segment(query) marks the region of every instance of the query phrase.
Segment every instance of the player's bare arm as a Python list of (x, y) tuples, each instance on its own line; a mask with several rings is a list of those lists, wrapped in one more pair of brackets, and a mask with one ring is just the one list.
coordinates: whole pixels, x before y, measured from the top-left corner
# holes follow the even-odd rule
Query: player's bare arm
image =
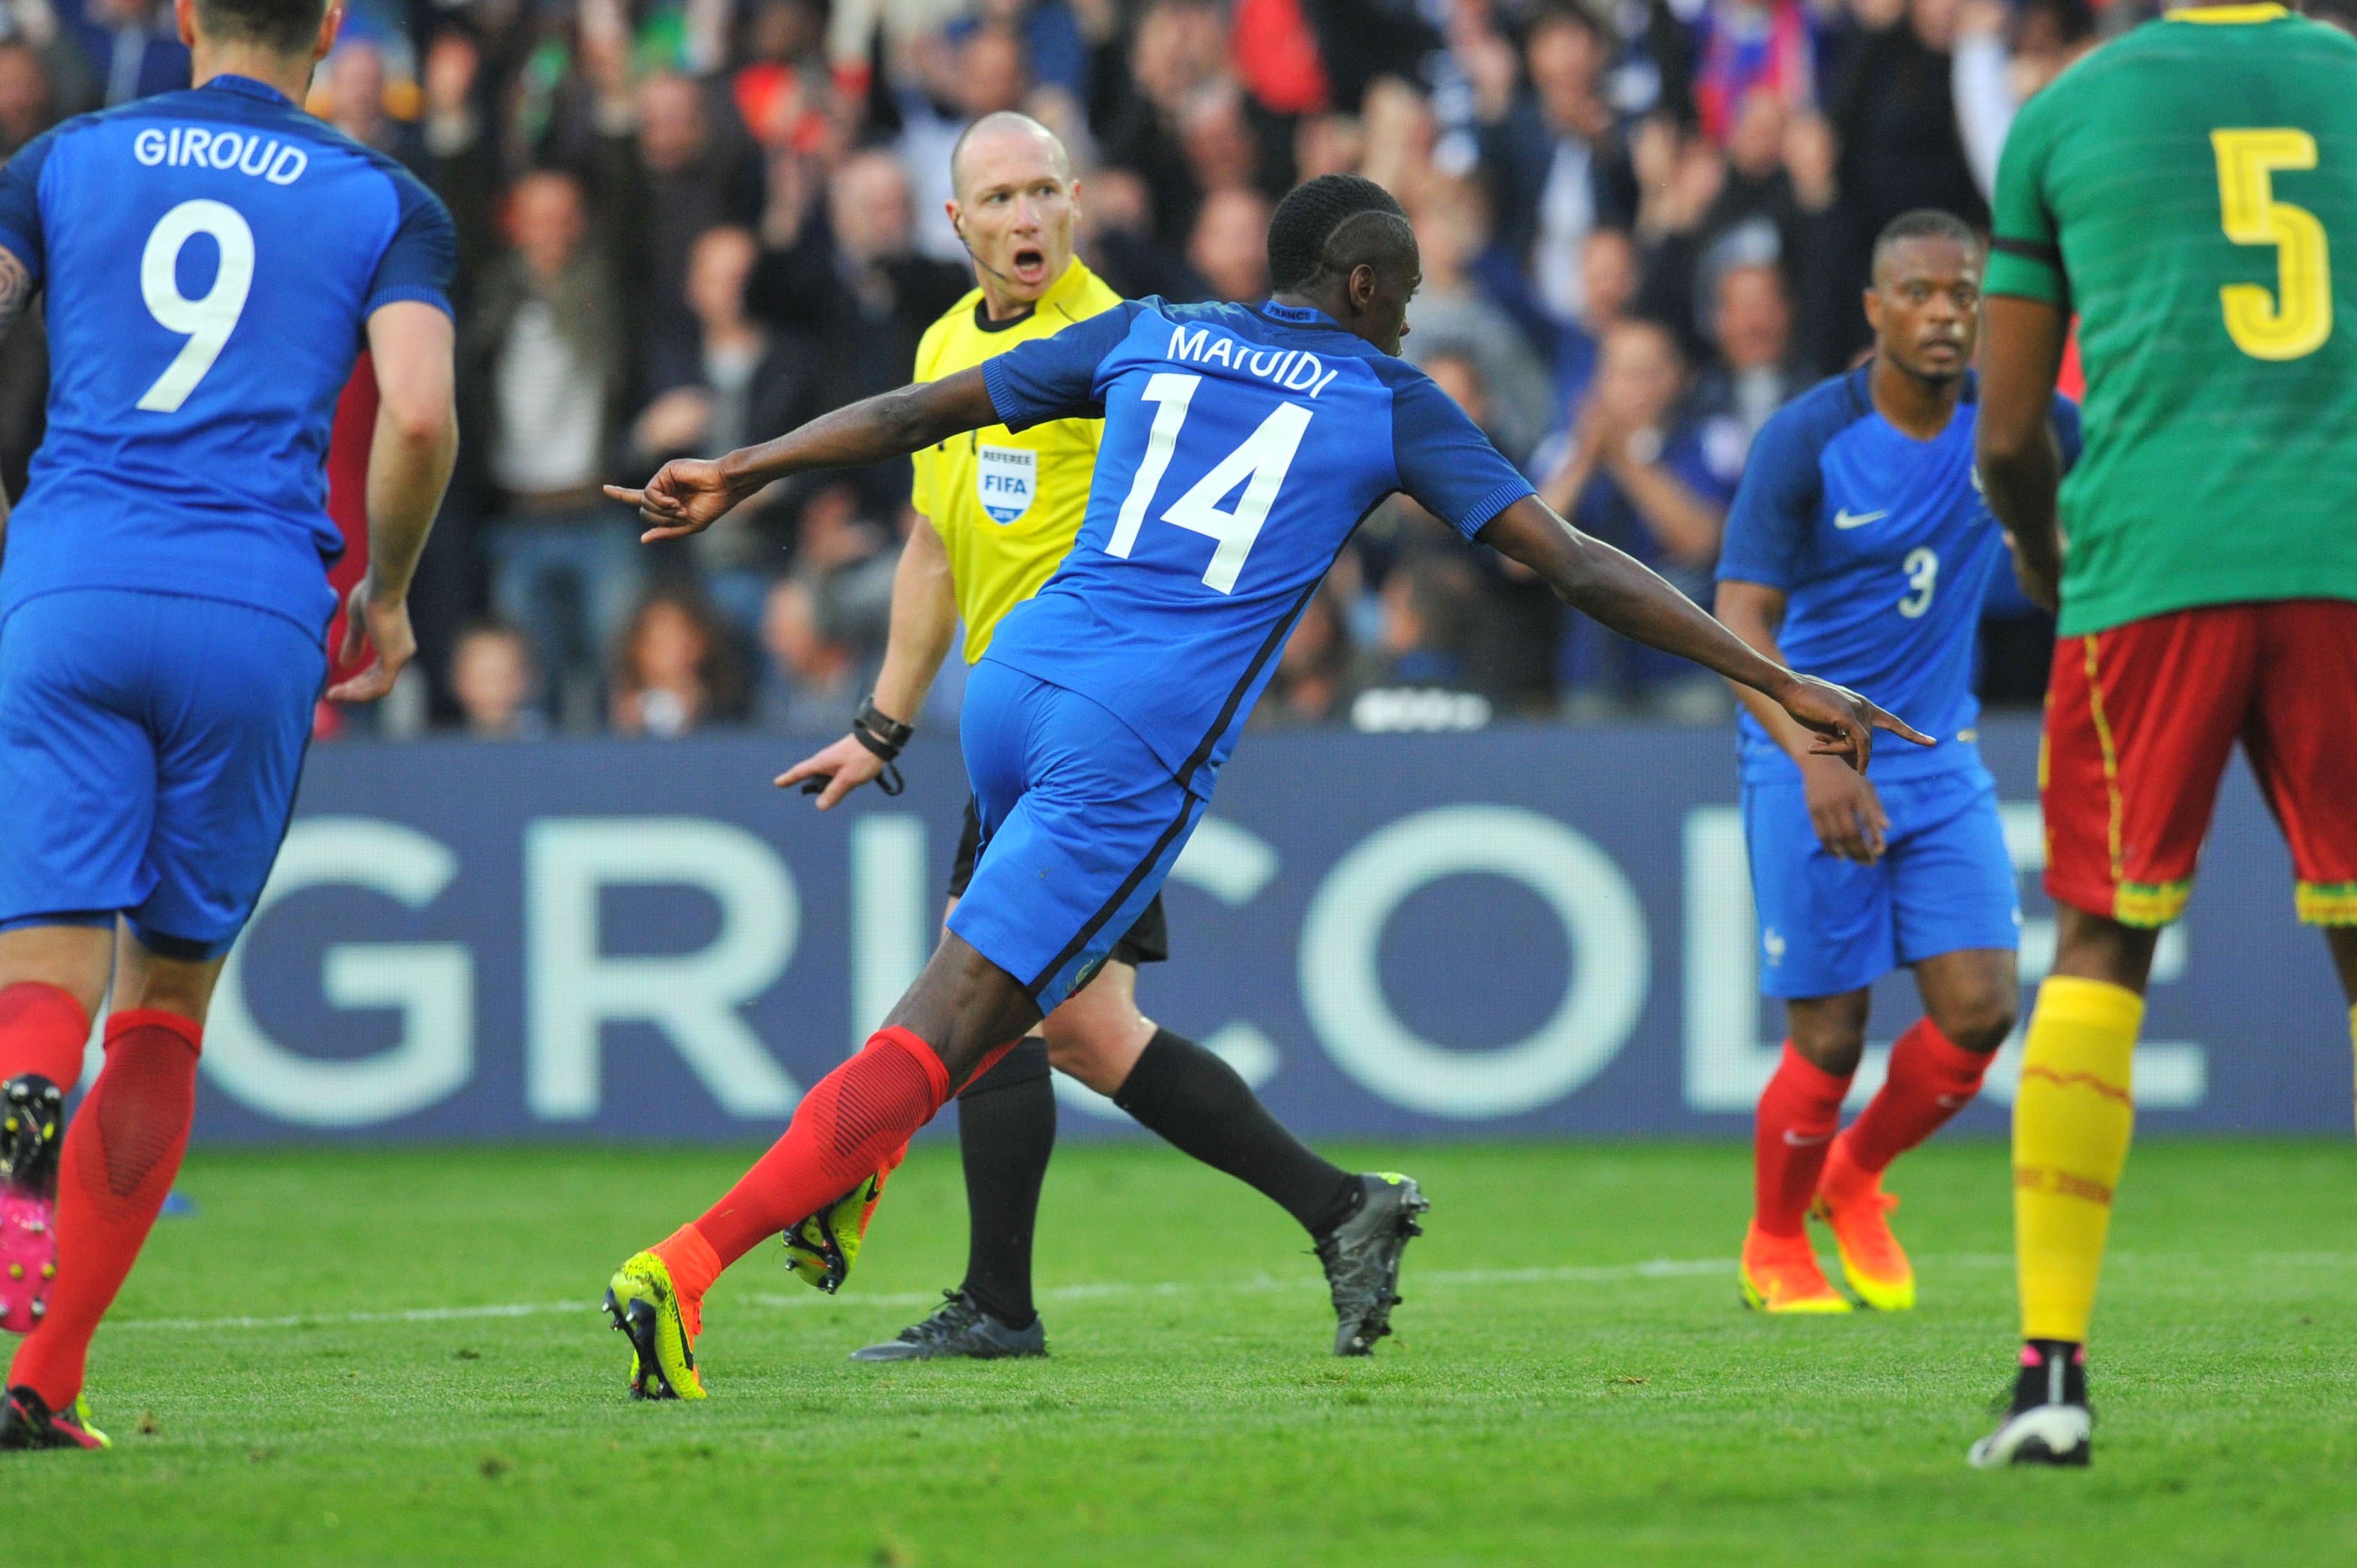
[(454, 467), (458, 438), (455, 412), (452, 323), (435, 305), (402, 300), (382, 306), (369, 317), (368, 333), (380, 397), (367, 482), (371, 555), (369, 572), (354, 588), (349, 602), (342, 659), (351, 664), (371, 645), (377, 656), (368, 668), (329, 690), (336, 701), (368, 702), (385, 695), (417, 650), (407, 603), (409, 588)]
[[(0, 247), (0, 338), (4, 338), (32, 301), (37, 287), (28, 270), (18, 258), (4, 247)], [(0, 490), (0, 561), (5, 561), (9, 500), (4, 490)]]
[(2001, 295), (1989, 297), (1977, 441), (1977, 461), (1987, 503), (2007, 531), (2023, 593), (2050, 612), (2058, 609), (2063, 542), (2059, 529), (2058, 495), (2064, 465), (2050, 415), (2067, 335), (2066, 314), (2053, 306), (2026, 297)]
[[(957, 634), (958, 613), (952, 566), (941, 536), (930, 521), (920, 517), (911, 530), (895, 572), (886, 651), (871, 701), (885, 717), (911, 725)], [(855, 735), (847, 735), (794, 766), (774, 781), (780, 788), (816, 783), (816, 808), (828, 811), (856, 789), (880, 777), (888, 763)]]
[[(1738, 684), (1736, 694), (1769, 735), (1799, 766), (1812, 825), (1829, 854), (1859, 864), (1871, 864), (1883, 854), (1889, 821), (1874, 785), (1863, 776), (1816, 753), (1813, 735), (1760, 693)], [(1765, 658), (1779, 664), (1785, 662), (1778, 640), (1790, 596), (1782, 590), (1759, 584), (1730, 580), (1718, 583), (1715, 607), (1718, 621)]]
[(1932, 740), (1854, 692), (1792, 671), (1764, 657), (1717, 622), (1666, 581), (1626, 553), (1573, 528), (1534, 496), (1526, 496), (1500, 513), (1479, 535), (1480, 541), (1535, 571), (1566, 604), (1625, 636), (1692, 660), (1765, 696), (1813, 736), (1810, 754), (1842, 757), (1857, 772), (1867, 766), (1877, 728), (1928, 746)]
[(703, 531), (741, 501), (777, 480), (818, 468), (856, 466), (907, 456), (926, 446), (999, 422), (979, 367), (932, 381), (915, 383), (847, 405), (760, 446), (738, 449), (716, 460), (674, 460), (665, 465), (642, 490), (608, 485), (607, 495), (636, 509), (651, 526), (641, 537), (647, 542), (687, 537)]

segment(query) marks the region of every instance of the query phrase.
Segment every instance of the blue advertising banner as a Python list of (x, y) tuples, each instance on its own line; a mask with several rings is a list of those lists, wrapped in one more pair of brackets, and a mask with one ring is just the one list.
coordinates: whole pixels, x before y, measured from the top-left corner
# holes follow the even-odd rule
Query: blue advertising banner
[[(906, 758), (909, 789), (823, 815), (769, 786), (789, 748), (762, 737), (347, 746), (317, 748), (276, 875), (221, 988), (208, 1036), (198, 1135), (220, 1143), (310, 1137), (756, 1138), (780, 1127), (803, 1089), (856, 1046), (920, 967), (933, 942), (965, 789), (953, 746), (921, 740)], [(1148, 1013), (1234, 1061), (1286, 1121), (1308, 1134), (1739, 1134), (1773, 1061), (1781, 1019), (1762, 1000), (1729, 735), (1721, 730), (1511, 727), (1456, 736), (1277, 735), (1247, 741), (1168, 886), (1175, 957), (1141, 982)], [(2348, 1023), (2320, 940), (2293, 923), (2287, 854), (2240, 765), (2228, 785), (2188, 918), (2162, 941), (2136, 1071), (2141, 1130), (2340, 1130), (2351, 1122)], [(2051, 957), (2052, 912), (2040, 889), (2034, 725), (2013, 720), (1985, 730), (2025, 899), (2022, 978), (2033, 985)], [(1903, 974), (1877, 989), (1874, 1038), (1888, 1043), (1919, 1013)], [(1107, 1103), (1062, 1079), (1073, 1133), (1130, 1127)], [(2014, 1080), (2009, 1046), (1967, 1125), (1998, 1130)], [(1857, 1080), (1861, 1097), (1879, 1080), (1878, 1051)]]

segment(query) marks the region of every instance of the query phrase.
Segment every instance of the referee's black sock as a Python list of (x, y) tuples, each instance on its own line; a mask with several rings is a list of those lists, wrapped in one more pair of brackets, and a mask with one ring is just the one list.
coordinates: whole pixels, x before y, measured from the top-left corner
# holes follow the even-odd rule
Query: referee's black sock
[(1015, 1328), (1028, 1327), (1036, 1318), (1032, 1292), (1032, 1250), (1039, 1193), (1057, 1135), (1057, 1108), (1045, 1039), (1027, 1036), (987, 1072), (971, 1081), (958, 1096), (961, 1149), (970, 1216), (970, 1251), (963, 1290), (989, 1315)]
[(1121, 1108), (1183, 1152), (1248, 1184), (1287, 1210), (1314, 1237), (1321, 1237), (1350, 1218), (1362, 1197), (1360, 1178), (1317, 1155), (1274, 1118), (1236, 1070), (1204, 1047), (1166, 1029), (1157, 1029), (1114, 1098)]

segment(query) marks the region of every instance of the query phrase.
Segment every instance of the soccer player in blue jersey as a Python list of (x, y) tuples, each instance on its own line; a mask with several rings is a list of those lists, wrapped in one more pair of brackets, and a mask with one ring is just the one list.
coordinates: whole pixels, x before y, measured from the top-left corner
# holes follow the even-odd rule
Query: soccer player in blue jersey
[[(930, 964), (861, 1052), (813, 1088), (778, 1144), (712, 1209), (616, 1272), (607, 1305), (633, 1344), (632, 1391), (645, 1397), (703, 1397), (692, 1353), (704, 1293), (724, 1267), (885, 1169), (950, 1095), (1088, 979), (1160, 886), (1198, 821), (1287, 633), (1355, 525), (1389, 493), (1403, 490), (1453, 527), (1531, 566), (1570, 603), (1631, 637), (1687, 656), (1771, 697), (1826, 750), (1865, 767), (1876, 726), (1922, 738), (1859, 695), (1792, 672), (1755, 652), (1641, 564), (1564, 524), (1430, 379), (1394, 357), (1419, 270), (1414, 236), (1397, 203), (1371, 181), (1330, 175), (1301, 186), (1276, 210), (1267, 242), (1275, 297), (1262, 306), (1129, 302), (959, 373), (869, 399), (717, 462), (673, 462), (642, 490), (615, 490), (651, 523), (650, 541), (693, 534), (771, 480), (816, 467), (881, 460), (979, 427), (1087, 415), (1106, 422), (1085, 524), (1055, 577), (1005, 618), (967, 688), (962, 737), (985, 840), (979, 865)], [(1403, 1185), (1371, 1191), (1352, 1224), (1336, 1306), (1361, 1314), (1361, 1345), (1383, 1333), (1418, 1199)]]
[[(414, 651), (405, 594), (456, 455), (448, 290), (456, 257), (451, 220), (437, 201), (396, 165), (301, 112), (297, 103), (341, 24), (340, 0), (178, 0), (196, 86), (60, 124), (0, 170), (0, 329), (44, 295), (52, 368), (45, 434), (25, 493), (0, 534), (0, 1313), (25, 1338), (8, 1372), (0, 1448), (103, 1446), (82, 1396), (88, 1347), (171, 1187), (189, 1131), (204, 1017), (224, 957), (259, 897), (286, 826), (325, 664), (339, 537), (326, 511), (324, 464), (335, 404), (365, 343), (382, 395), (368, 480), (371, 564), (350, 598), (345, 661), (375, 660), (327, 695), (351, 702), (382, 696)], [(62, 1138), (63, 1104), (113, 973), (104, 1067)]]
[[(1813, 1209), (1831, 1223), (1846, 1278), (1867, 1305), (1889, 1311), (1914, 1305), (1914, 1273), (1888, 1223), (1881, 1173), (1970, 1101), (2017, 1015), (2018, 895), (1992, 779), (1976, 753), (1973, 661), (1983, 596), (2007, 550), (1975, 480), (1975, 355), (1984, 252), (1975, 234), (1951, 214), (1921, 209), (1896, 218), (1878, 237), (1866, 306), (1876, 338), (1872, 361), (1794, 400), (1762, 428), (1728, 520), (1717, 575), (1719, 619), (1764, 656), (1817, 669), (1921, 724), (1935, 744), (1889, 757), (1875, 778), (1824, 761), (1811, 734), (1753, 692), (1741, 693), (1742, 808), (1759, 920), (1763, 990), (1784, 1000), (1791, 1033), (1755, 1120), (1755, 1213), (1742, 1250), (1741, 1289), (1748, 1305), (1770, 1312), (1846, 1312), (1850, 1305), (1818, 1268), (1804, 1221)], [(1871, 983), (1902, 963), (1913, 968), (1927, 1015), (1896, 1042), (1886, 1083), (1849, 1130), (1835, 1136), (1841, 1106), (1863, 1050)], [(2058, 398), (2053, 413), (2067, 450), (2077, 448), (2076, 407)]]

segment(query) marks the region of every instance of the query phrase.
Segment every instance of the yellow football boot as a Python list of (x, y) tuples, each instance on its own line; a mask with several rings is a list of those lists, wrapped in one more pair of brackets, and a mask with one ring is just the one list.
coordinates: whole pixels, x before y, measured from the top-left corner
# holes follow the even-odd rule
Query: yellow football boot
[(665, 1262), (649, 1250), (633, 1255), (613, 1275), (603, 1305), (616, 1329), (625, 1334), (634, 1348), (629, 1390), (635, 1400), (705, 1399), (692, 1348), (693, 1336)]

